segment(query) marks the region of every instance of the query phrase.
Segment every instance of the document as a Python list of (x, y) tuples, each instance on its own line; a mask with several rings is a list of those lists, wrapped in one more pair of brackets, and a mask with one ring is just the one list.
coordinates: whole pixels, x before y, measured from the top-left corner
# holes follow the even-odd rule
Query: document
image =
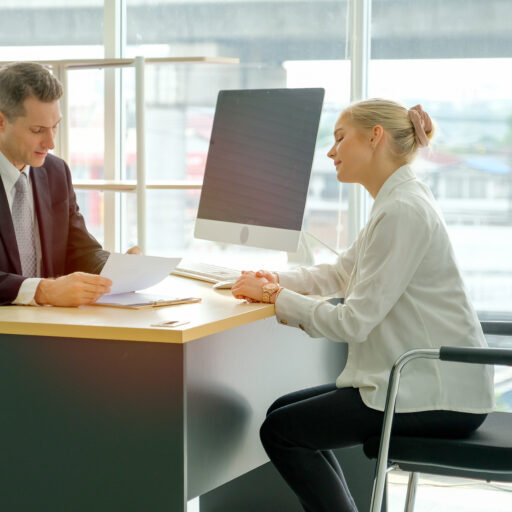
[(168, 258), (140, 255), (111, 253), (100, 275), (110, 279), (113, 283), (109, 294), (103, 296), (94, 304), (105, 306), (132, 308), (137, 309), (195, 302), (199, 302), (201, 298), (191, 297), (173, 297), (159, 294), (141, 293), (137, 290), (144, 290), (159, 283), (169, 275), (180, 260), (180, 258)]
[(130, 254), (111, 253), (100, 275), (109, 278), (113, 283), (111, 289), (110, 294), (116, 294), (136, 291), (148, 288), (158, 283), (168, 276), (180, 261), (180, 258), (168, 258), (142, 255)]

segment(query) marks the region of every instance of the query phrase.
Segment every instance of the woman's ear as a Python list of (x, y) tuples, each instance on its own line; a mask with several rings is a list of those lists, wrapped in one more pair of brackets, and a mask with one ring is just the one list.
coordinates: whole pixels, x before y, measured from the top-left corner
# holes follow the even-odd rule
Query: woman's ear
[(372, 149), (375, 149), (381, 142), (384, 138), (384, 131), (382, 126), (381, 125), (377, 125), (372, 128), (370, 142)]

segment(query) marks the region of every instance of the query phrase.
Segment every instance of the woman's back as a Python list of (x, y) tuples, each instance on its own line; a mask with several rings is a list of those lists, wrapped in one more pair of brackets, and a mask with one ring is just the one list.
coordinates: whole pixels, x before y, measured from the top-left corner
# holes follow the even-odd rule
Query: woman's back
[[(368, 328), (367, 339), (349, 346), (349, 360), (346, 369), (337, 381), (338, 386), (353, 385), (361, 388), (361, 394), (368, 405), (382, 410), (389, 370), (394, 362), (402, 353), (413, 348), (437, 348), (443, 345), (460, 346), (486, 346), (477, 316), (468, 298), (454, 255), (445, 225), (428, 187), (416, 179), (409, 166), (403, 166), (388, 179), (377, 195), (369, 220), (361, 235), (355, 265), (346, 295), (346, 307), (350, 308), (353, 301), (356, 309), (366, 309), (374, 321), (361, 323)], [(451, 365), (422, 361), (404, 372), (405, 383), (397, 408), (400, 412), (438, 408), (477, 412), (488, 411), (493, 407), (492, 388), (492, 368), (478, 365), (472, 366)]]

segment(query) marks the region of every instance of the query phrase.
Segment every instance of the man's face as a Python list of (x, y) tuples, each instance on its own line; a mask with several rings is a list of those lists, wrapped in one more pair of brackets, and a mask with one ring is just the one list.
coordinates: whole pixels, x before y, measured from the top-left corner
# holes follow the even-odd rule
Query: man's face
[(24, 102), (25, 115), (15, 118), (11, 123), (4, 114), (0, 111), (0, 150), (14, 166), (21, 170), (26, 165), (37, 167), (42, 166), (49, 150), (53, 149), (58, 124), (62, 118), (58, 101), (48, 102), (43, 102), (33, 97), (29, 97)]

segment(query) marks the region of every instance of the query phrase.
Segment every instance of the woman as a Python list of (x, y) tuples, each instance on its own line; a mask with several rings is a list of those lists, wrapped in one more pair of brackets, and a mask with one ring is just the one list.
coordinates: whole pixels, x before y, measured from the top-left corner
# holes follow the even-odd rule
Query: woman
[[(271, 460), (298, 497), (305, 511), (357, 511), (337, 461), (330, 449), (363, 443), (368, 437), (380, 434), (389, 373), (394, 361), (403, 353), (414, 348), (437, 348), (443, 345), (460, 346), (487, 346), (479, 322), (469, 300), (457, 266), (445, 226), (430, 190), (416, 178), (409, 164), (420, 147), (427, 146), (433, 134), (432, 121), (419, 105), (409, 110), (394, 101), (371, 99), (350, 105), (341, 115), (334, 128), (335, 143), (327, 155), (333, 160), (339, 182), (362, 184), (375, 200), (367, 223), (354, 243), (331, 265), (320, 265), (277, 274), (265, 271), (243, 273), (231, 290), (236, 298), (275, 303), (277, 318), (281, 323), (299, 327), (310, 335), (348, 343), (348, 358), (345, 368), (335, 383), (301, 391), (280, 398), (271, 406), (261, 430), (261, 441)], [(493, 408), (493, 373), (491, 367), (479, 365), (460, 365), (421, 360), (413, 362), (403, 371), (393, 431), (402, 435), (464, 436), (478, 427)], [(305, 294), (345, 296), (345, 303), (336, 306)]]

